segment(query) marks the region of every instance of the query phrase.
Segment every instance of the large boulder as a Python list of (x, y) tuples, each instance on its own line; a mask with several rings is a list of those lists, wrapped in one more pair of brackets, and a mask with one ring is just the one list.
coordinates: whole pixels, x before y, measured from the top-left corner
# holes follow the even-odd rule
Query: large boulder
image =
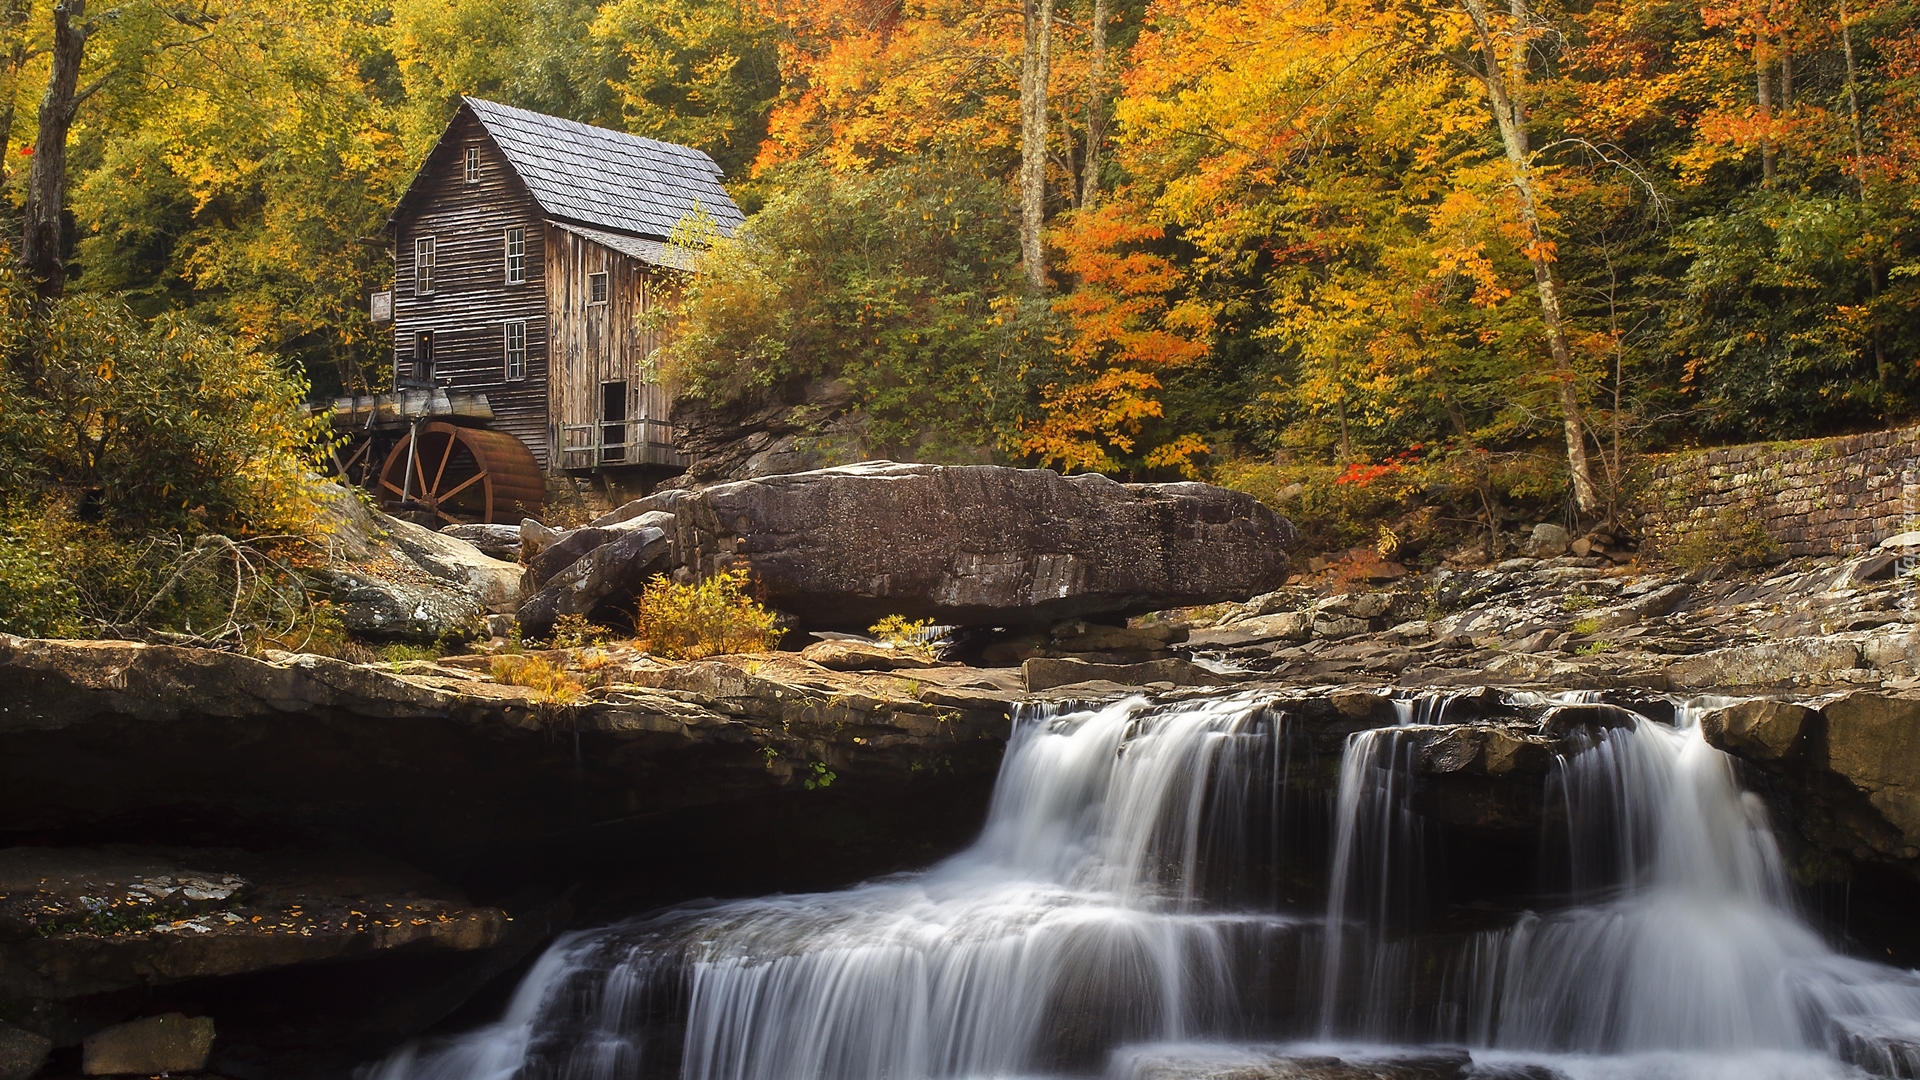
[(0, 1080), (29, 1080), (44, 1066), (53, 1047), (52, 1041), (37, 1033), (31, 1032), (0, 1022)]
[(862, 628), (889, 614), (974, 626), (1033, 625), (1086, 616), (1115, 617), (1189, 605), (1245, 600), (1285, 583), (1292, 525), (1248, 495), (1198, 483), (1127, 485), (1093, 474), (1066, 476), (1047, 470), (872, 462), (729, 483), (674, 502), (676, 561), (701, 575), (736, 564), (749, 565), (772, 605), (815, 628)]
[(672, 545), (664, 531), (653, 526), (628, 529), (579, 530), (575, 532), (610, 532), (611, 541), (590, 549), (554, 575), (520, 607), (518, 618), (522, 628), (540, 635), (552, 627), (562, 614), (586, 615), (605, 604), (629, 602), (637, 596), (650, 575), (664, 569)]

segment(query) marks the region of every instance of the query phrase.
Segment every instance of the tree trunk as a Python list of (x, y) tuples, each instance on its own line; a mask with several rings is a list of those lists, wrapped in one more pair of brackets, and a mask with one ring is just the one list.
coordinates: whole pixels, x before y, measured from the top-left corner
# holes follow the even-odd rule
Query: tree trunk
[(1082, 209), (1090, 209), (1096, 204), (1099, 190), (1101, 149), (1106, 124), (1107, 26), (1110, 17), (1109, 0), (1094, 0), (1090, 32), (1091, 65), (1089, 78), (1086, 132), (1081, 200)]
[[(1527, 253), (1533, 272), (1558, 386), (1568, 458), (1576, 505), (1583, 514), (1597, 510), (1599, 503), (1586, 450), (1575, 376), (1552, 260), (1532, 182), (1528, 148), (1529, 138), (1524, 119), (1510, 95), (1494, 44), (1492, 24), (1482, 0), (1463, 0), (1480, 39), (1484, 81), (1505, 149), (1529, 242)], [(1524, 17), (1523, 0), (1514, 0), (1515, 17)]]
[(67, 139), (77, 106), (78, 78), (86, 47), (85, 0), (59, 0), (54, 7), (54, 31), (48, 84), (38, 111), (39, 127), (29, 176), (20, 263), (43, 297), (59, 296), (65, 287), (65, 269), (61, 256), (62, 222), (67, 165)]
[(1045, 213), (1048, 109), (1051, 40), (1054, 0), (1023, 0), (1024, 37), (1020, 71), (1021, 158), (1019, 177), (1021, 212), (1020, 238), (1022, 261), (1028, 281), (1035, 290), (1044, 289), (1046, 280), (1042, 234)]
[(1762, 129), (1761, 142), (1764, 187), (1771, 188), (1775, 185), (1777, 170), (1777, 156), (1770, 129), (1771, 125), (1773, 100), (1768, 60), (1770, 50), (1763, 39), (1757, 39), (1754, 52), (1756, 71), (1756, 96)]

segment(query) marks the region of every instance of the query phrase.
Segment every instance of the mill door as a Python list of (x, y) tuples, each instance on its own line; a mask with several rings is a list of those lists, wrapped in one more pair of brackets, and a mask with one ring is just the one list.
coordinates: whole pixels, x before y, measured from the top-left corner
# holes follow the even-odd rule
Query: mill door
[(602, 383), (601, 420), (601, 462), (606, 463), (619, 463), (628, 460), (628, 383), (624, 380)]

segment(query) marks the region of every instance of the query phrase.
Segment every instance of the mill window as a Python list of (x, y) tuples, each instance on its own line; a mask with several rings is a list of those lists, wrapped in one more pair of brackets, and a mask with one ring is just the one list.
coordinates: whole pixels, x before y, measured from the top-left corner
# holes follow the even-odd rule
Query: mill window
[(605, 304), (608, 299), (608, 274), (604, 272), (589, 274), (589, 304)]
[(415, 295), (431, 295), (434, 291), (434, 273), (436, 257), (436, 242), (433, 236), (416, 238), (415, 279)]
[(465, 149), (464, 166), (464, 181), (469, 184), (478, 184), (480, 176), (480, 149), (475, 146), (470, 146)]
[(509, 381), (523, 380), (526, 374), (526, 323), (522, 319), (504, 323), (505, 379)]
[(434, 383), (436, 371), (435, 336), (433, 330), (417, 331), (414, 337), (414, 348), (412, 362), (412, 381), (419, 386), (430, 386)]
[(505, 242), (505, 275), (507, 284), (525, 283), (526, 279), (526, 239), (524, 226), (506, 229)]

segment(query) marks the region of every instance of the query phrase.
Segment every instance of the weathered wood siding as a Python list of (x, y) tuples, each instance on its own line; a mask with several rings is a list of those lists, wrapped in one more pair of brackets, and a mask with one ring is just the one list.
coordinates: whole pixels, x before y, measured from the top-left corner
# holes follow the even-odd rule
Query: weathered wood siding
[[(660, 332), (640, 327), (639, 317), (654, 307), (663, 285), (661, 277), (641, 262), (564, 229), (549, 224), (542, 242), (546, 255), (545, 280), (553, 362), (550, 396), (551, 438), (554, 446), (571, 449), (562, 455), (560, 468), (592, 468), (600, 462), (589, 448), (597, 445), (597, 426), (601, 422), (602, 385), (625, 380), (631, 448), (625, 464), (674, 464), (667, 421), (671, 402), (664, 388), (651, 380), (649, 356), (660, 342)], [(590, 302), (591, 275), (608, 274), (607, 300), (603, 303)]]
[[(543, 222), (539, 210), (502, 155), (470, 114), (463, 113), (425, 163), (419, 185), (395, 221), (396, 278), (394, 288), (395, 376), (412, 376), (415, 335), (421, 330), (434, 330), (436, 376), (449, 390), (485, 393), (494, 413), (492, 427), (513, 434), (527, 444), (543, 467), (550, 467), (548, 400), (548, 336)], [(523, 380), (506, 380), (505, 324), (513, 319), (526, 322), (526, 371)], [(437, 254), (432, 294), (418, 295), (415, 279), (415, 241), (422, 236), (435, 237)], [(506, 283), (506, 231), (512, 226), (526, 229), (525, 283)], [(479, 182), (466, 183), (464, 153), (470, 145), (480, 149)]]

